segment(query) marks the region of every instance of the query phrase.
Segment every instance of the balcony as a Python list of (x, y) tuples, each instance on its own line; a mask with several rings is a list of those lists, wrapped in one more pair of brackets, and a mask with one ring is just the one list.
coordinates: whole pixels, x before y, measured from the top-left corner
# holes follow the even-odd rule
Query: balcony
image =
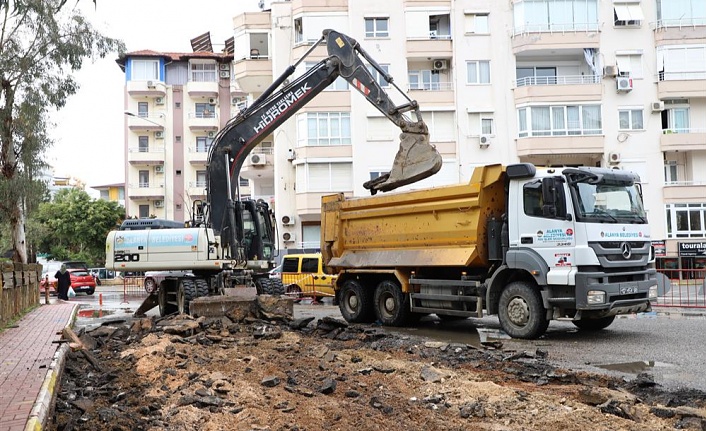
[(193, 165), (197, 165), (201, 166), (206, 164), (209, 152), (209, 148), (191, 146), (193, 147), (188, 147), (187, 152), (188, 150), (186, 161)]
[(513, 89), (516, 104), (549, 102), (571, 102), (576, 100), (589, 101), (600, 101), (602, 97), (603, 89), (600, 75), (578, 75), (576, 76), (549, 76), (545, 77), (539, 76), (527, 77), (516, 80), (514, 89)]
[(217, 131), (219, 127), (219, 115), (215, 112), (210, 111), (208, 112), (189, 112), (187, 120), (189, 129), (192, 131)]
[(541, 136), (522, 138), (516, 140), (517, 146), (517, 155), (521, 157), (546, 155), (550, 156), (557, 155), (571, 155), (599, 157), (604, 153), (604, 139), (603, 135), (585, 135), (583, 136)]
[(219, 91), (219, 83), (215, 81), (212, 82), (190, 81), (185, 85), (185, 92), (192, 98), (205, 97), (209, 98), (213, 98), (218, 97)]
[(577, 49), (591, 48), (598, 49), (600, 44), (600, 40), (598, 28), (598, 23), (568, 23), (570, 24), (535, 25), (531, 25), (516, 27), (512, 39), (512, 46), (514, 54), (532, 50), (554, 50)]
[(704, 43), (706, 27), (706, 18), (702, 20), (700, 25), (696, 23), (692, 19), (683, 21), (677, 20), (665, 20), (651, 23), (654, 33), (655, 42), (656, 46), (684, 43), (685, 40), (695, 43)]
[[(309, 221), (317, 221), (321, 220), (321, 200), (322, 196), (329, 195), (333, 192), (309, 192), (307, 193), (297, 193), (295, 198), (296, 212), (300, 219), (305, 219)], [(345, 197), (352, 197), (353, 193), (351, 190), (343, 192)]]
[(665, 129), (660, 138), (660, 148), (662, 152), (681, 151), (688, 151), (703, 150), (706, 146), (706, 129)]
[[(292, 51), (292, 55), (294, 60), (300, 60), (304, 55), (311, 47), (315, 41), (302, 40), (302, 41), (295, 42), (295, 45)], [(307, 56), (307, 61), (316, 62), (320, 61), (328, 57), (328, 52), (327, 48), (324, 44), (320, 44)]]
[(406, 42), (406, 54), (408, 59), (423, 59), (434, 58), (449, 59), (453, 57), (453, 43), (452, 45), (451, 35), (432, 34), (427, 38), (408, 38)]
[(665, 183), (663, 190), (663, 195), (665, 203), (685, 203), (702, 202), (706, 194), (706, 181), (677, 181)]
[(132, 165), (162, 165), (165, 160), (165, 145), (152, 145), (147, 148), (132, 146), (128, 148), (128, 162)]
[(442, 105), (446, 106), (455, 104), (455, 94), (452, 82), (437, 82), (421, 85), (412, 85), (408, 87), (408, 95), (411, 99), (415, 100), (422, 106), (436, 105), (437, 106)]
[(234, 78), (241, 90), (247, 93), (261, 93), (273, 82), (272, 64), (272, 60), (268, 58), (256, 58), (254, 59), (245, 59), (237, 60), (234, 65)]
[(452, 0), (403, 0), (403, 6), (406, 10), (406, 8), (437, 8), (435, 7), (444, 8), (451, 8)]
[(164, 113), (153, 115), (136, 115), (129, 113), (125, 113), (128, 116), (127, 121), (128, 128), (130, 131), (139, 132), (164, 131), (166, 121)]
[(198, 181), (193, 181), (188, 183), (187, 193), (191, 199), (206, 199), (206, 188), (207, 186), (206, 181), (202, 181), (196, 180)]
[(701, 71), (683, 72), (662, 72), (657, 76), (658, 80), (658, 99), (683, 98), (706, 98), (706, 70)]
[(274, 178), (274, 157), (272, 148), (255, 148), (248, 156), (240, 171), (240, 177), (251, 180), (265, 180)]
[(166, 85), (162, 82), (157, 80), (141, 81), (131, 81), (133, 80), (127, 82), (127, 92), (132, 97), (139, 97), (143, 96), (154, 97), (162, 97), (166, 96)]
[(139, 199), (163, 199), (165, 195), (164, 190), (164, 182), (152, 181), (151, 182), (139, 183), (132, 183), (128, 184), (128, 192), (130, 199), (134, 200)]
[(269, 11), (267, 12), (246, 12), (236, 16), (233, 19), (233, 27), (236, 33), (248, 30), (269, 30), (271, 26), (271, 15)]
[(348, 12), (348, 0), (292, 0), (292, 15), (295, 16), (306, 13), (319, 13), (342, 12)]

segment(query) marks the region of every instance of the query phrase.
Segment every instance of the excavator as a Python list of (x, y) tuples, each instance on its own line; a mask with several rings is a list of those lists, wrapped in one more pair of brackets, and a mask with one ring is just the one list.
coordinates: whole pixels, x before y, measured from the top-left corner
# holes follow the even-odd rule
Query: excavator
[[(228, 122), (215, 137), (207, 160), (207, 202), (194, 201), (191, 218), (185, 228), (111, 231), (106, 239), (106, 269), (118, 271), (174, 271), (177, 275), (164, 277), (158, 286), (156, 295), (150, 295), (135, 314), (140, 314), (158, 305), (161, 316), (176, 312), (187, 313), (189, 302), (198, 297), (223, 293), (226, 287), (255, 285), (258, 294), (283, 294), (284, 289), (279, 280), (269, 278), (267, 273), (274, 265), (276, 242), (272, 213), (266, 202), (240, 198), (237, 180), (244, 161), (255, 146), (339, 77), (344, 79), (401, 130), (400, 145), (390, 172), (362, 185), (372, 194), (389, 191), (431, 176), (441, 169), (442, 159), (436, 148), (429, 143), (429, 134), (416, 101), (410, 99), (395, 83), (393, 79), (352, 37), (327, 28), (322, 36), (295, 64), (291, 65), (251, 104)], [(328, 56), (303, 74), (289, 81), (297, 67), (322, 43), (326, 44)], [(365, 61), (407, 100), (403, 105), (395, 105), (367, 67)], [(407, 117), (408, 111), (414, 114), (414, 120)]]

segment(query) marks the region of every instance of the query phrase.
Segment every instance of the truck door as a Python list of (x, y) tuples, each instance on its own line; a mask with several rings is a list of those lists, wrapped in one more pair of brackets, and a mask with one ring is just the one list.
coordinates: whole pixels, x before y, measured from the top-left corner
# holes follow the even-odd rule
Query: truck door
[(517, 235), (511, 243), (522, 249), (528, 249), (528, 255), (540, 256), (546, 265), (547, 272), (547, 284), (569, 285), (569, 275), (574, 265), (575, 232), (574, 223), (571, 216), (567, 216), (567, 202), (570, 202), (564, 182), (562, 177), (546, 177), (528, 181), (520, 186), (518, 191), (520, 207), (513, 214), (517, 214), (516, 223)]

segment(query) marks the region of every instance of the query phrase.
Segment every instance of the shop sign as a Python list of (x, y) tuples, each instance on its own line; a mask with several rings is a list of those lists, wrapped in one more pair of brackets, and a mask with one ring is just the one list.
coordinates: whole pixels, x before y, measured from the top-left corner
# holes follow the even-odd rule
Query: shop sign
[(679, 250), (679, 255), (682, 256), (692, 257), (693, 256), (706, 256), (706, 242), (695, 243), (689, 242), (678, 242)]
[(655, 257), (666, 257), (666, 244), (665, 240), (655, 240), (651, 242), (654, 249)]

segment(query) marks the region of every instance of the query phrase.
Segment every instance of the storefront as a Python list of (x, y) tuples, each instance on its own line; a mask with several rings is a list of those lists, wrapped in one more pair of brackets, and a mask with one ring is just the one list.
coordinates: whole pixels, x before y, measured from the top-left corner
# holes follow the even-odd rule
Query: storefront
[(664, 241), (652, 241), (655, 252), (656, 262), (656, 268), (672, 279), (701, 279), (705, 278), (706, 272), (706, 242), (677, 242), (677, 255), (671, 254), (667, 252), (668, 248)]

